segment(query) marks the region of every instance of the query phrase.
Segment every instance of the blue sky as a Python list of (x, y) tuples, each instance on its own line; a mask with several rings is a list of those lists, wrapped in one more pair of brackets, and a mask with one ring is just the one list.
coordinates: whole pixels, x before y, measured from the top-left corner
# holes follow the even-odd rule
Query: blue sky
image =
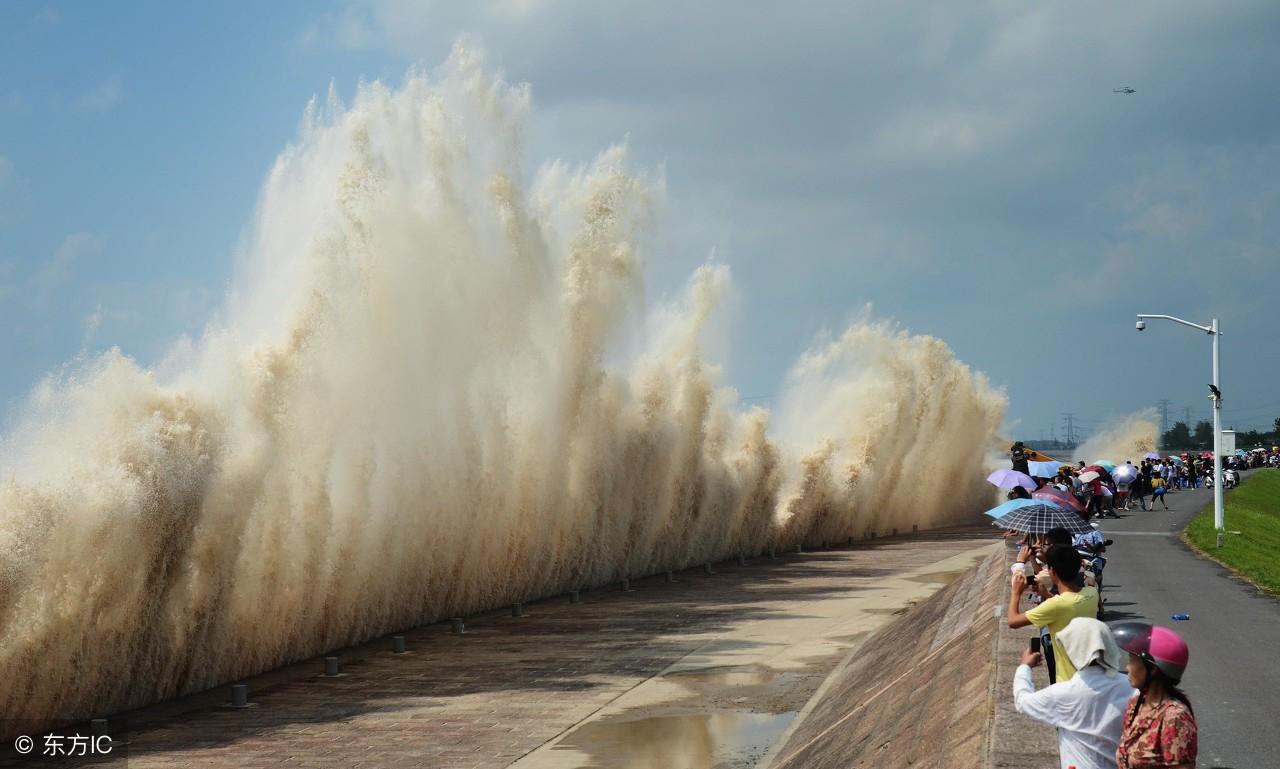
[(1172, 416), (1208, 417), (1209, 341), (1168, 323), (1133, 332), (1135, 311), (1222, 319), (1227, 423), (1243, 429), (1280, 417), (1280, 348), (1273, 337), (1280, 279), (1280, 107), (1271, 80), (1280, 67), (1280, 6), (1273, 2), (975, 3), (629, 4), (511, 0), (486, 4), (374, 0), (330, 3), (116, 4), (18, 2), (0, 5), (0, 398), (12, 408), (46, 372), (115, 344), (144, 363), (156, 359), (180, 334), (196, 335), (222, 300), (238, 239), (272, 160), (293, 137), (307, 101), (330, 86), (350, 95), (360, 78), (398, 82), (409, 65), (437, 66), (461, 34), (479, 42), (510, 80), (531, 82), (536, 108), (526, 156), (530, 170), (551, 157), (579, 161), (626, 137), (638, 165), (665, 170), (668, 191), (649, 268), (651, 294), (672, 293), (712, 251), (733, 270), (736, 293), (725, 360), (729, 382), (766, 405), (795, 356), (824, 328), (838, 327), (868, 304), (912, 331), (937, 335), (1009, 392), (1011, 429), (1021, 437), (1047, 437), (1068, 410), (1087, 426), (1169, 399)]

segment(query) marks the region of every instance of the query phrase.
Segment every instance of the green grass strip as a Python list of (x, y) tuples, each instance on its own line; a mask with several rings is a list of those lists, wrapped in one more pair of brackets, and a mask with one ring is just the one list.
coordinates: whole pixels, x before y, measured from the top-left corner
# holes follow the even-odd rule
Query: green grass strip
[(1264, 469), (1253, 474), (1237, 488), (1226, 492), (1224, 503), (1224, 527), (1227, 532), (1222, 549), (1217, 548), (1212, 504), (1200, 513), (1185, 529), (1185, 538), (1193, 547), (1272, 593), (1280, 595), (1280, 470)]

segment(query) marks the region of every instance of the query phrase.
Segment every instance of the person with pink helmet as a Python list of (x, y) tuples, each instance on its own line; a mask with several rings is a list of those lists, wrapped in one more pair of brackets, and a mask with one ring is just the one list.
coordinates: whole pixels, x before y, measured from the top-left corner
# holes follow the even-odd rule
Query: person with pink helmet
[(1119, 647), (1129, 653), (1128, 670), (1129, 683), (1139, 692), (1131, 699), (1125, 714), (1117, 756), (1118, 769), (1194, 769), (1197, 757), (1197, 727), (1191, 703), (1179, 686), (1189, 660), (1189, 649), (1184, 640), (1173, 630), (1140, 622), (1119, 622), (1110, 626)]

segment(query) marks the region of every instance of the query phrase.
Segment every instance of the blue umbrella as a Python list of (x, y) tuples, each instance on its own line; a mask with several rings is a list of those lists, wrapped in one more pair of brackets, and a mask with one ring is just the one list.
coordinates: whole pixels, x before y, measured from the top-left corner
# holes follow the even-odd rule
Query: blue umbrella
[(1116, 468), (1117, 464), (1108, 460), (1095, 460), (1092, 464), (1100, 466), (1107, 470), (1108, 473), (1110, 473)]
[(984, 514), (993, 518), (999, 518), (1009, 513), (1024, 507), (1039, 505), (1043, 505), (1045, 500), (1037, 499), (1015, 499), (1004, 503), (996, 507), (986, 511)]

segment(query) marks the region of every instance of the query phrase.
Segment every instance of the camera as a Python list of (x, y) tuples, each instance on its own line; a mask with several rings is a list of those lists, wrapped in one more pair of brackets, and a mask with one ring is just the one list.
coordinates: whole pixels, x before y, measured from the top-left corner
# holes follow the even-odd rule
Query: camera
[(1143, 331), (1146, 326), (1145, 320), (1137, 320), (1135, 326), (1137, 331)]

